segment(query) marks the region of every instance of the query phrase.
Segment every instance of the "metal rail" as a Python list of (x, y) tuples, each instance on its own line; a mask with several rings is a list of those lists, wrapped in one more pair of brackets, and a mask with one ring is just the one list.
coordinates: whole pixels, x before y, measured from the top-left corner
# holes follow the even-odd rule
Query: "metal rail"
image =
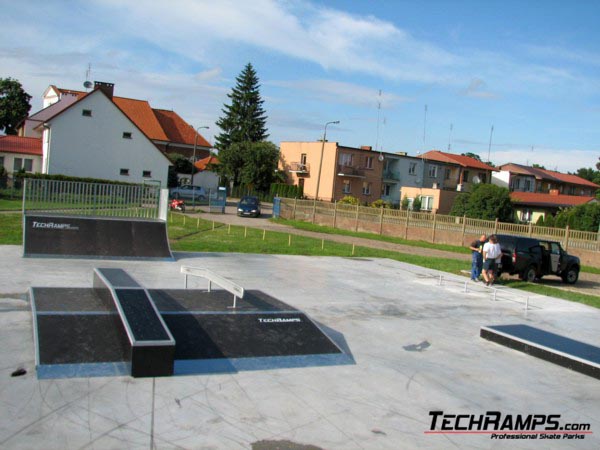
[(231, 308), (235, 309), (237, 306), (237, 298), (243, 299), (245, 293), (244, 288), (229, 280), (205, 268), (201, 268), (186, 266), (181, 266), (181, 271), (185, 276), (185, 282), (184, 286), (186, 290), (188, 286), (188, 276), (202, 277), (208, 280), (208, 292), (211, 292), (212, 283), (216, 284), (233, 295), (233, 303)]

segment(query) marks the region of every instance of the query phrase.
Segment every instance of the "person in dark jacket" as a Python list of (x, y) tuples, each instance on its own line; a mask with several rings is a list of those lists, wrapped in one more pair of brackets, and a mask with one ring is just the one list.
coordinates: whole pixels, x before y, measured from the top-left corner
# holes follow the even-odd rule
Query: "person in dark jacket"
[(482, 272), (483, 262), (482, 250), (483, 246), (487, 241), (487, 238), (485, 234), (482, 234), (479, 239), (472, 242), (469, 247), (472, 252), (472, 257), (471, 280), (474, 281), (479, 281), (479, 278)]

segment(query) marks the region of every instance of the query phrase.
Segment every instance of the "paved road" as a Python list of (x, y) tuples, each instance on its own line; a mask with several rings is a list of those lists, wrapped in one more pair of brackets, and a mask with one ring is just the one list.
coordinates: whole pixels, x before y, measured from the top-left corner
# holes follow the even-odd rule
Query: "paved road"
[[(322, 233), (297, 229), (286, 225), (271, 222), (272, 214), (272, 207), (268, 204), (263, 204), (261, 218), (237, 217), (235, 202), (228, 202), (225, 214), (213, 213), (190, 213), (190, 215), (211, 221), (227, 224), (244, 226), (275, 231), (328, 240), (340, 243), (354, 244), (360, 246), (395, 251), (402, 253), (441, 258), (450, 258), (465, 261), (465, 270), (470, 269), (471, 256), (466, 254), (399, 244), (363, 238), (350, 236)], [(569, 291), (598, 296), (600, 292), (600, 274), (580, 273), (580, 278), (577, 284), (573, 286), (564, 284), (560, 278), (552, 276), (543, 279), (543, 284), (549, 286)]]

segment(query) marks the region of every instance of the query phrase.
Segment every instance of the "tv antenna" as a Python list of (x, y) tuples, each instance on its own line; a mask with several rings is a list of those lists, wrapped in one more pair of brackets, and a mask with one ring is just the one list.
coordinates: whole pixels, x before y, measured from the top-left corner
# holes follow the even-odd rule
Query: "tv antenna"
[(377, 116), (377, 128), (376, 137), (375, 150), (379, 149), (378, 148), (379, 142), (379, 132), (380, 122), (381, 100), (382, 92), (380, 88), (378, 95), (377, 108), (378, 111)]
[(451, 148), (451, 141), (453, 129), (453, 124), (451, 123), (450, 125), (448, 141), (448, 147), (447, 149), (450, 154)]
[(90, 81), (91, 69), (91, 63), (88, 63), (88, 67), (86, 71), (86, 80), (83, 84), (83, 85), (87, 92), (87, 90), (92, 88), (93, 87), (93, 83)]
[(493, 125), (491, 126), (489, 143), (488, 150), (487, 164), (488, 163), (490, 162), (490, 156), (492, 141), (492, 137), (494, 129), (494, 127)]

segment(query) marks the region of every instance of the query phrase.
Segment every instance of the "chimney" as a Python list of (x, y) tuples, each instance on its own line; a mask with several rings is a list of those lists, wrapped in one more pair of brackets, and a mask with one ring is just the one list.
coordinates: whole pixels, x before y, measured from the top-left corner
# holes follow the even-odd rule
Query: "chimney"
[(94, 90), (98, 89), (102, 90), (111, 100), (113, 97), (114, 87), (114, 83), (110, 83), (97, 81), (94, 81)]
[(361, 146), (360, 149), (363, 150), (372, 151), (372, 146)]

